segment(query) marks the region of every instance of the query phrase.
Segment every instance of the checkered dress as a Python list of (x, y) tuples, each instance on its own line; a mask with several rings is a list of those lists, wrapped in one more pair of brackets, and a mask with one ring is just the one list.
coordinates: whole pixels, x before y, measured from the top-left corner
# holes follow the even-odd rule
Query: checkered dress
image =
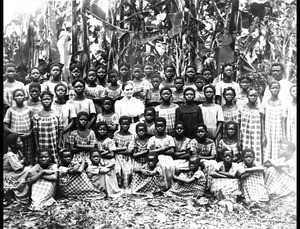
[(292, 103), (290, 103), (287, 108), (287, 115), (286, 113), (287, 119), (287, 140), (290, 141), (292, 141), (297, 147), (297, 108), (296, 104)]
[[(53, 181), (48, 181), (42, 178), (41, 177), (38, 181), (33, 184), (32, 183), (31, 192), (31, 201), (32, 199), (31, 207), (34, 209), (38, 210), (42, 208), (44, 206), (49, 206), (55, 203), (56, 202), (54, 198), (53, 198), (55, 194), (56, 188), (56, 181), (52, 182)], [(36, 173), (40, 170), (42, 169), (38, 163), (37, 165), (36, 165), (32, 168), (31, 173)], [(51, 164), (48, 169), (53, 170), (57, 170), (57, 165), (55, 164)]]
[(206, 178), (204, 174), (201, 170), (197, 170), (196, 172), (192, 172), (192, 171), (180, 173), (179, 177), (184, 178), (188, 178), (188, 179), (192, 178), (196, 178), (197, 179), (190, 183), (186, 183), (178, 181), (174, 182), (172, 186), (165, 194), (170, 197), (173, 197), (181, 199), (189, 199), (193, 197), (200, 197), (204, 195), (206, 184)]
[[(244, 197), (247, 202), (257, 202), (261, 201), (264, 202), (269, 200), (268, 193), (265, 185), (264, 174), (263, 172), (254, 172), (249, 176), (245, 178), (240, 180), (241, 182), (241, 187), (242, 193)], [(242, 162), (243, 163), (239, 163), (241, 167), (241, 169), (244, 169), (248, 167)], [(255, 165), (255, 161), (253, 165), (254, 167)]]
[(214, 141), (208, 138), (206, 138), (206, 140), (205, 144), (199, 143), (196, 139), (192, 139), (190, 142), (190, 148), (191, 152), (196, 154), (198, 155), (205, 156), (209, 156), (216, 155), (216, 147)]
[(258, 107), (254, 108), (250, 108), (248, 105), (244, 105), (246, 106), (239, 107), (239, 118), (240, 128), (241, 140), (243, 148), (243, 149), (248, 148), (250, 148), (254, 150), (255, 154), (255, 161), (261, 164), (262, 162), (262, 158), (261, 137), (261, 129), (262, 129), (261, 125), (259, 108)]
[[(142, 140), (137, 137), (136, 137), (134, 141), (134, 146), (137, 150), (137, 152), (141, 152), (142, 151), (147, 150), (147, 146), (149, 139), (143, 140)], [(139, 167), (145, 165), (147, 163), (147, 159), (146, 155), (138, 157), (137, 157), (133, 159), (133, 165), (134, 169), (135, 167)]]
[(176, 104), (173, 104), (173, 105), (167, 108), (166, 108), (161, 105), (159, 105), (155, 107), (155, 110), (157, 113), (158, 114), (157, 117), (164, 117), (166, 120), (166, 133), (169, 135), (174, 136), (175, 132), (174, 133), (175, 115), (175, 111), (177, 107), (180, 107)]
[[(151, 193), (156, 192), (161, 190), (160, 186), (164, 184), (163, 171), (159, 163), (157, 163), (156, 167), (152, 171), (156, 171), (158, 174), (154, 176), (150, 176), (148, 177), (138, 172), (133, 172), (133, 176), (132, 181), (130, 185), (130, 191), (140, 193), (153, 192)], [(146, 163), (145, 165), (141, 167), (143, 169), (150, 170), (150, 169)]]
[[(133, 162), (132, 155), (124, 155), (116, 153), (115, 156), (116, 161), (116, 165), (115, 169), (117, 174), (121, 179), (122, 180), (121, 185), (122, 186), (126, 188), (129, 186), (132, 174), (133, 168)], [(119, 147), (124, 147), (126, 146), (129, 151), (132, 151), (134, 147), (134, 135), (130, 133), (127, 135), (123, 135), (118, 131), (116, 132), (115, 132), (113, 140), (114, 140), (118, 148)]]
[(239, 156), (237, 155), (241, 156), (240, 150), (239, 152), (237, 145), (237, 142), (236, 142), (232, 144), (226, 144), (222, 138), (219, 143), (219, 148), (220, 152), (223, 148), (226, 148), (233, 151), (234, 155), (235, 156)]
[(278, 106), (270, 105), (267, 101), (262, 104), (261, 110), (259, 111), (265, 115), (265, 134), (267, 139), (267, 143), (266, 147), (264, 151), (264, 156), (263, 160), (265, 161), (269, 159), (276, 159), (278, 158), (278, 154), (280, 150), (280, 146), (283, 135), (283, 129), (282, 131), (281, 121), (284, 116), (286, 116), (286, 108), (281, 100)]
[[(5, 114), (3, 122), (8, 124), (8, 126), (10, 129), (19, 133), (26, 134), (31, 130), (32, 126), (32, 117), (33, 113), (31, 109), (27, 107), (28, 108), (24, 108), (21, 110), (16, 110), (13, 108), (9, 108)], [(35, 158), (34, 152), (33, 149), (33, 137), (32, 135), (27, 138), (23, 140), (23, 149), (22, 151), (27, 161), (32, 165), (34, 164)]]
[(40, 148), (46, 148), (50, 149), (51, 152), (55, 162), (58, 163), (58, 156), (57, 152), (58, 140), (58, 134), (59, 130), (62, 130), (63, 128), (60, 116), (56, 111), (52, 116), (46, 117), (42, 117), (37, 114), (33, 116), (33, 132), (37, 133), (38, 135), (38, 140)]

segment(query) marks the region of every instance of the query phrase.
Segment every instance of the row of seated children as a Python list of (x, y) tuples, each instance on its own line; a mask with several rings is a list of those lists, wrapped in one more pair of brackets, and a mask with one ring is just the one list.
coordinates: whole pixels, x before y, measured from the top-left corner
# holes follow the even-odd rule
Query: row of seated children
[[(11, 134), (5, 138), (10, 150), (4, 156), (4, 191), (6, 191), (6, 202), (9, 202), (9, 196), (13, 195), (20, 203), (26, 204), (31, 203), (30, 208), (36, 209), (56, 203), (54, 197), (73, 197), (82, 195), (101, 198), (105, 196), (113, 198), (118, 198), (126, 192), (133, 193), (162, 192), (167, 196), (185, 199), (204, 196), (206, 189), (214, 195), (219, 195), (220, 191), (225, 198), (235, 201), (239, 195), (243, 196), (246, 203), (257, 202), (267, 202), (270, 197), (281, 197), (295, 191), (294, 155), (295, 145), (289, 142), (283, 144), (282, 157), (279, 161), (271, 160), (265, 162), (265, 167), (258, 165), (254, 162), (255, 154), (252, 149), (244, 149), (242, 155), (242, 161), (238, 163), (233, 162), (234, 154), (232, 150), (225, 148), (221, 151), (222, 162), (203, 158), (196, 152), (191, 151), (191, 155), (184, 155), (185, 160), (179, 158), (175, 164), (173, 158), (175, 145), (172, 137), (165, 134), (165, 118), (157, 118), (156, 123), (157, 134), (149, 139), (146, 149), (135, 148), (133, 155), (135, 166), (129, 165), (132, 160), (127, 147), (114, 144), (113, 140), (107, 137), (107, 125), (104, 121), (99, 127), (100, 137), (96, 147), (88, 150), (89, 154), (75, 159), (75, 153), (68, 149), (61, 150), (59, 154), (59, 164), (52, 163), (51, 151), (47, 149), (41, 149), (38, 153), (38, 163), (34, 166), (24, 166), (24, 158), (21, 151), (22, 143), (19, 134)], [(142, 136), (146, 133), (145, 125), (141, 123), (137, 128)], [(126, 132), (127, 122), (122, 123)], [(205, 132), (201, 127), (199, 133)], [(183, 155), (180, 151), (176, 153)]]

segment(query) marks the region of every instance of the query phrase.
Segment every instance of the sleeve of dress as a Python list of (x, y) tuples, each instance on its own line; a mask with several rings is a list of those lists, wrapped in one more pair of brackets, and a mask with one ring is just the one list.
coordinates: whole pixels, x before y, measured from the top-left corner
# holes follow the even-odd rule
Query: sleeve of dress
[(69, 103), (68, 106), (69, 104), (69, 119), (76, 118), (77, 117), (75, 108), (73, 104)]
[(216, 106), (218, 107), (217, 110), (218, 108), (217, 113), (217, 121), (224, 122), (224, 116), (222, 107), (220, 105)]
[(288, 112), (288, 105), (283, 104), (282, 107), (282, 117), (287, 118)]
[(168, 140), (168, 144), (169, 142), (168, 146), (171, 147), (175, 147), (175, 142), (173, 138), (174, 137), (168, 136), (169, 137)]
[(111, 151), (115, 151), (116, 149), (116, 145), (114, 141), (115, 140), (109, 139), (108, 144), (108, 150)]
[(121, 106), (120, 102), (121, 104), (121, 100), (117, 100), (114, 105), (114, 107), (115, 113), (119, 116), (117, 117), (121, 117), (121, 107), (119, 106)]
[(221, 86), (222, 82), (220, 81), (218, 82), (217, 82), (215, 87), (216, 91), (215, 95), (221, 96), (222, 92), (221, 94)]
[(197, 153), (197, 141), (194, 139), (192, 139), (189, 144), (190, 146), (190, 151), (193, 153)]
[(155, 149), (154, 136), (150, 137), (150, 138), (147, 144), (147, 149), (149, 150), (151, 150)]
[(112, 124), (118, 125), (119, 123), (119, 117), (117, 113), (114, 113), (112, 116)]
[(90, 98), (89, 101), (89, 110), (90, 114), (96, 114), (96, 111), (94, 103)]
[(16, 171), (23, 168), (23, 166), (20, 162), (16, 154), (15, 156), (13, 153), (9, 154), (8, 153), (7, 158), (9, 163), (11, 167), (14, 171)]
[(95, 132), (92, 130), (90, 130), (90, 138), (89, 136), (90, 140), (89, 142), (91, 142), (88, 144), (94, 146), (96, 143), (96, 139)]
[(139, 99), (137, 99), (137, 105), (136, 112), (137, 110), (137, 115), (140, 116), (144, 114), (145, 107), (143, 102)]
[(259, 108), (259, 112), (262, 114), (265, 114), (266, 108), (266, 103), (264, 100), (259, 107), (257, 108)]
[(68, 143), (70, 144), (74, 144), (75, 142), (75, 136), (76, 130), (75, 130), (71, 132), (67, 140)]
[(3, 122), (8, 124), (10, 127), (11, 123), (11, 113), (12, 115), (11, 110), (13, 108), (8, 108), (8, 109), (5, 114), (3, 121)]
[(216, 155), (216, 146), (214, 142), (212, 140), (211, 147), (211, 155)]
[(134, 148), (134, 137), (132, 134), (132, 137), (130, 141), (129, 142), (127, 149), (130, 151), (132, 151)]
[(39, 115), (35, 114), (32, 119), (33, 123), (33, 132), (38, 132), (38, 116)]

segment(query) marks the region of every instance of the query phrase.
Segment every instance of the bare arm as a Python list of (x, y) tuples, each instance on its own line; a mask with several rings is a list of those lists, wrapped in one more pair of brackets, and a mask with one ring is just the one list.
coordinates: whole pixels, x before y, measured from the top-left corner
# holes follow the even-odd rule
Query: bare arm
[(93, 114), (89, 114), (91, 115), (91, 119), (87, 126), (87, 129), (91, 129), (91, 127), (95, 124), (97, 116), (96, 114), (92, 113)]
[(195, 177), (189, 178), (185, 178), (174, 175), (173, 179), (176, 181), (176, 180), (182, 182), (187, 183), (191, 183), (197, 179)]

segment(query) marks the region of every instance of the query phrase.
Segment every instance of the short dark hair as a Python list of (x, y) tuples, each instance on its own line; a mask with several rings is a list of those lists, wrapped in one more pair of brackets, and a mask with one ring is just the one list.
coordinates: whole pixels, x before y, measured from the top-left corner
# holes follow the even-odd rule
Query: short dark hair
[(119, 123), (121, 126), (122, 121), (126, 120), (130, 122), (128, 123), (131, 123), (131, 117), (124, 115), (119, 118)]
[(172, 64), (166, 64), (163, 69), (164, 69), (164, 71), (168, 68), (172, 68), (173, 72), (174, 71), (176, 70), (174, 65)]
[(41, 93), (41, 87), (40, 83), (33, 82), (29, 84), (29, 91), (33, 88), (38, 88)]
[(165, 126), (166, 124), (166, 119), (163, 117), (157, 117), (155, 120), (155, 125), (157, 125), (157, 122), (163, 122)]
[(24, 95), (25, 97), (25, 92), (22, 88), (18, 88), (14, 90), (12, 94), (14, 98), (15, 96), (15, 94), (19, 91), (21, 91)]
[(88, 113), (84, 111), (80, 111), (77, 115), (77, 119), (78, 119), (82, 116), (86, 116), (89, 120), (89, 114)]
[(146, 130), (147, 133), (147, 125), (143, 122), (139, 122), (138, 124), (137, 122), (136, 129), (136, 133), (138, 129), (138, 127), (144, 127)]
[(161, 88), (160, 91), (160, 96), (164, 90), (168, 90), (172, 95), (173, 92), (171, 88), (166, 86), (166, 87)]
[(183, 94), (184, 96), (187, 91), (191, 91), (195, 94), (194, 95), (196, 94), (195, 89), (191, 87), (188, 87), (184, 89)]
[(236, 96), (236, 92), (234, 88), (232, 87), (227, 87), (226, 89), (225, 87), (222, 94), (225, 98), (225, 93), (228, 91), (232, 91), (235, 98)]
[(79, 78), (80, 79), (75, 79), (72, 83), (73, 88), (74, 87), (76, 83), (81, 82), (79, 83), (83, 84), (84, 88), (86, 84), (84, 80)]
[(248, 152), (250, 152), (253, 156), (255, 159), (255, 153), (253, 149), (249, 148), (246, 148), (242, 150), (242, 158), (244, 158), (245, 154)]
[(16, 71), (17, 69), (17, 68), (15, 64), (13, 63), (7, 63), (4, 68), (4, 70), (5, 72), (8, 67), (13, 67)]
[(280, 66), (282, 71), (284, 72), (285, 70), (284, 64), (280, 62), (275, 62), (271, 64), (270, 71), (270, 75), (272, 71), (272, 68), (275, 66)]
[(45, 95), (49, 95), (51, 98), (52, 100), (54, 95), (48, 90), (46, 90), (42, 92), (40, 96), (40, 97), (42, 100)]
[(207, 88), (211, 88), (214, 92), (214, 95), (216, 93), (216, 89), (214, 85), (210, 84), (206, 85), (205, 85), (203, 90), (204, 94)]

